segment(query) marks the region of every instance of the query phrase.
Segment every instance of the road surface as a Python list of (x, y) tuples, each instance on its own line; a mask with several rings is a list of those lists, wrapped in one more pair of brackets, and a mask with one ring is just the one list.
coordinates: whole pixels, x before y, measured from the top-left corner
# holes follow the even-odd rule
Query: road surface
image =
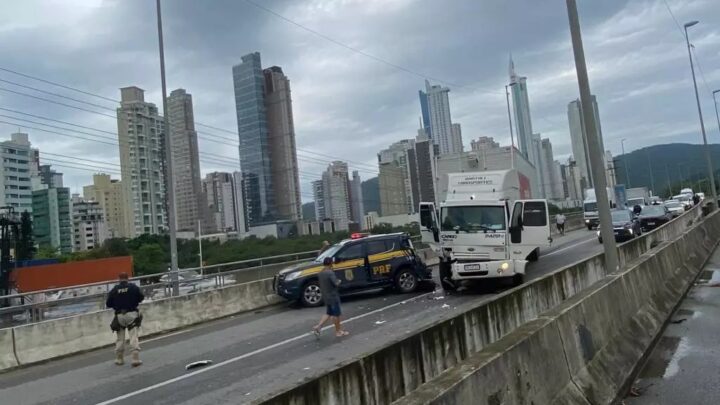
[[(416, 330), (449, 313), (461, 311), (483, 300), (490, 300), (509, 285), (499, 284), (493, 287), (446, 297), (439, 291), (402, 295), (375, 293), (365, 293), (344, 299), (343, 308), (350, 337), (337, 340), (330, 329), (325, 330), (319, 341), (308, 333), (325, 308), (294, 308), (284, 304), (200, 325), (193, 328), (143, 341), (141, 356), (145, 364), (136, 370), (127, 365), (120, 367), (114, 365), (112, 349), (106, 348), (2, 374), (0, 378), (0, 399), (6, 404), (192, 404), (245, 403), (291, 385)], [(542, 253), (539, 261), (529, 266), (525, 279), (532, 279), (602, 251), (594, 233), (583, 229), (556, 238), (553, 246)], [(189, 371), (184, 370), (187, 363), (199, 360), (213, 360), (213, 365)]]

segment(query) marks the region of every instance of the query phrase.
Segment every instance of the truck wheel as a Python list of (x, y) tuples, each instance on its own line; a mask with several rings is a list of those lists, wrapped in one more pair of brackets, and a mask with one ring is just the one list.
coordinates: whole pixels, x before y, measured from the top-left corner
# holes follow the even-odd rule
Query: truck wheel
[(531, 262), (535, 262), (538, 261), (539, 257), (539, 249), (536, 249), (528, 255), (527, 260)]
[(513, 286), (518, 286), (524, 283), (524, 274), (515, 274), (513, 277)]
[(316, 307), (322, 305), (322, 296), (318, 281), (316, 280), (311, 280), (304, 285), (301, 294), (300, 301), (303, 306), (312, 307)]
[(452, 280), (452, 274), (451, 267), (450, 263), (443, 262), (441, 261), (439, 265), (439, 274), (441, 285), (444, 291), (449, 292), (455, 291), (458, 288)]
[(397, 291), (401, 293), (410, 293), (415, 291), (418, 287), (418, 280), (416, 275), (411, 269), (407, 268), (402, 268), (396, 273), (394, 284)]

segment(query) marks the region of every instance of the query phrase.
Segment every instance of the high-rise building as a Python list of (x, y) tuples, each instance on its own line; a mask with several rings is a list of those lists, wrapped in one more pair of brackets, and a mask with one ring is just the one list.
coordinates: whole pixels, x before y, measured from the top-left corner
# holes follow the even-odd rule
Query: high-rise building
[(0, 143), (0, 151), (3, 176), (0, 176), (0, 187), (3, 191), (0, 195), (0, 206), (9, 206), (14, 207), (15, 211), (20, 213), (24, 211), (32, 212), (33, 205), (32, 203), (33, 177), (35, 177), (35, 182), (39, 182), (37, 176), (38, 167), (37, 150), (32, 148), (26, 133), (12, 133), (11, 139)]
[(325, 207), (325, 191), (324, 180), (320, 179), (312, 182), (315, 216), (316, 221), (321, 221), (328, 218)]
[(96, 201), (102, 210), (106, 227), (106, 233), (109, 238), (115, 238), (122, 237), (125, 224), (124, 216), (125, 212), (122, 183), (118, 180), (111, 179), (110, 175), (104, 174), (93, 174), (93, 185), (83, 186), (83, 199), (90, 201)]
[(568, 159), (568, 163), (562, 168), (564, 169), (563, 174), (565, 185), (567, 189), (567, 199), (578, 201), (583, 201), (583, 196), (582, 180), (580, 172), (575, 160), (572, 157)]
[(413, 187), (413, 175), (417, 176), (416, 171), (417, 167), (414, 153), (415, 141), (411, 139), (406, 139), (395, 143), (378, 153), (380, 203), (381, 214), (384, 216), (413, 213), (415, 205)]
[(439, 145), (441, 154), (452, 153), (457, 153), (462, 151), (462, 147), (460, 130), (457, 129), (454, 137), (449, 102), (449, 88), (438, 85), (431, 85), (426, 79), (426, 95), (428, 107), (430, 128), (430, 133), (434, 142)]
[(192, 96), (183, 89), (177, 89), (172, 91), (167, 101), (168, 105), (168, 121), (170, 129), (170, 133), (175, 191), (176, 223), (178, 231), (193, 231), (197, 229), (198, 221), (208, 222), (205, 199), (202, 192), (197, 134), (195, 130)]
[(233, 182), (235, 218), (236, 230), (241, 238), (249, 232), (249, 225), (247, 221), (246, 204), (244, 195), (245, 189), (243, 177), (241, 172), (237, 171), (233, 173)]
[(557, 162), (554, 159), (552, 145), (548, 137), (540, 140), (540, 161), (543, 185), (541, 188), (544, 192), (545, 198), (555, 200), (560, 200), (564, 198), (561, 185), (562, 180), (556, 167)]
[(421, 109), (421, 120), (420, 122), (421, 126), (421, 130), (426, 136), (432, 140), (433, 138), (430, 121), (430, 116), (427, 93), (426, 93), (419, 89), (419, 97)]
[(452, 123), (452, 134), (453, 153), (460, 153), (464, 151), (461, 126), (459, 123)]
[(418, 193), (413, 192), (414, 197), (417, 194), (411, 212), (417, 212), (420, 202), (435, 202), (435, 187), (434, 180), (436, 176), (435, 158), (438, 154), (438, 149), (428, 137), (420, 133), (415, 141), (414, 155), (416, 164), (417, 175), (416, 188)]
[(553, 167), (555, 183), (553, 185), (553, 194), (557, 200), (562, 200), (567, 198), (566, 191), (566, 187), (564, 183), (564, 179), (562, 165), (557, 161), (553, 161)]
[[(325, 218), (318, 219), (331, 219), (334, 221), (336, 230), (348, 230), (349, 224), (353, 220), (352, 201), (347, 163), (339, 161), (334, 161), (329, 165), (327, 169), (322, 175), (322, 183), (323, 187), (322, 196), (323, 205), (325, 213)], [(315, 192), (315, 197), (317, 198), (321, 195)]]
[(61, 253), (70, 253), (73, 251), (72, 236), (73, 232), (71, 218), (71, 205), (69, 188), (59, 187), (61, 188), (43, 188), (32, 191), (32, 204), (33, 234), (35, 242), (41, 247), (47, 247), (52, 248)]
[(117, 116), (121, 170), (122, 176), (124, 216), (125, 223), (120, 236), (131, 238), (144, 234), (158, 234), (166, 229), (166, 201), (164, 167), (164, 124), (155, 105), (144, 101), (144, 90), (133, 86), (121, 88), (121, 104), (117, 111)]
[(270, 152), (270, 164), (278, 219), (296, 221), (302, 219), (302, 207), (299, 180), (299, 169), (297, 157), (290, 85), (289, 81), (280, 67), (274, 66), (263, 70), (265, 81), (265, 101)]
[(259, 52), (255, 52), (242, 57), (242, 63), (233, 66), (233, 76), (239, 139), (239, 150), (241, 169), (244, 179), (248, 219), (249, 225), (256, 225), (276, 220), (275, 195), (272, 179), (272, 175), (267, 115), (265, 100), (265, 81)]
[(202, 182), (203, 188), (203, 192), (207, 197), (207, 206), (213, 222), (212, 227), (204, 232), (222, 232), (235, 231), (238, 229), (236, 221), (235, 192), (235, 182), (232, 174), (224, 172), (214, 172), (207, 174)]
[(514, 63), (511, 56), (509, 64), (510, 87), (512, 95), (515, 124), (519, 150), (530, 162), (534, 164), (536, 158), (533, 154), (532, 139), (533, 132), (530, 111), (528, 94), (526, 82), (527, 78), (517, 75), (515, 71)]
[(102, 207), (99, 201), (86, 200), (82, 198), (77, 194), (74, 194), (71, 199), (72, 205), (72, 247), (73, 252), (77, 252), (91, 250), (100, 247), (108, 237), (106, 224)]
[(533, 189), (533, 194), (539, 197), (545, 197), (546, 193), (543, 187), (543, 180), (542, 165), (540, 161), (540, 156), (541, 144), (540, 135), (533, 133), (530, 110), (528, 93), (526, 81), (526, 77), (518, 76), (515, 70), (514, 63), (511, 56), (509, 64), (510, 87), (512, 95), (516, 131), (519, 149), (525, 157), (536, 169), (536, 181), (537, 189)]
[(358, 171), (352, 171), (352, 179), (350, 182), (350, 190), (351, 200), (352, 218), (353, 222), (358, 223), (363, 223), (365, 214), (363, 200), (362, 185), (362, 181)]
[(614, 187), (617, 183), (616, 177), (615, 166), (613, 158), (611, 151), (606, 150), (604, 155), (605, 159), (607, 185), (607, 187)]
[(51, 168), (51, 165), (39, 165), (39, 173), (41, 184), (44, 184), (51, 188), (56, 188), (63, 187), (63, 174), (58, 172)]
[[(587, 141), (587, 135), (580, 100), (578, 99), (568, 103), (568, 118), (572, 147), (574, 159), (576, 163), (580, 178), (581, 189), (593, 188), (593, 180), (591, 174), (589, 152)], [(601, 150), (605, 150), (603, 144), (602, 134), (596, 97), (591, 95), (593, 113), (595, 117), (599, 145)]]

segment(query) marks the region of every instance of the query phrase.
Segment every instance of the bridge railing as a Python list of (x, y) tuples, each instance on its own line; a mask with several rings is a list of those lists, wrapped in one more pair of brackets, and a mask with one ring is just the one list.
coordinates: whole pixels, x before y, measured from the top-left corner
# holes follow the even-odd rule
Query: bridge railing
[[(48, 319), (54, 319), (88, 312), (104, 308), (107, 294), (117, 282), (117, 279), (103, 282), (92, 283), (3, 296), (0, 296), (0, 303), (7, 302), (10, 306), (0, 308), (0, 328), (37, 322)], [(285, 267), (317, 257), (318, 250), (308, 251), (237, 261), (206, 266), (180, 269), (177, 271), (180, 296), (223, 287), (229, 285), (249, 282), (272, 277), (279, 271)], [(130, 282), (137, 284), (149, 301), (173, 296), (173, 272), (165, 272), (156, 274), (131, 278)], [(414, 235), (411, 240), (418, 242), (420, 237)]]

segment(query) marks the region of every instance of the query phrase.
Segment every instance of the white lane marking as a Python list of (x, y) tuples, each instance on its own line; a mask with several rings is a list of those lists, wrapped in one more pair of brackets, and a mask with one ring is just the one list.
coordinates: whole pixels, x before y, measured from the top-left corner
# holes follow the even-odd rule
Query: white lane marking
[[(215, 369), (244, 359), (255, 355), (284, 345), (299, 340), (303, 338), (312, 336), (312, 332), (308, 332), (262, 348), (234, 357), (213, 365), (202, 368), (197, 370), (138, 390), (98, 403), (97, 405), (106, 405), (115, 403), (141, 394), (159, 388), (172, 384)], [(341, 323), (345, 324), (363, 318), (370, 316), (383, 311), (424, 297), (434, 293), (428, 292), (381, 308), (350, 318)], [(323, 330), (331, 328), (333, 326), (326, 326)]]
[(596, 239), (595, 237), (585, 240), (581, 241), (557, 250), (555, 250), (546, 254), (541, 255), (540, 257), (546, 257), (551, 256), (557, 253), (559, 253), (578, 246), (588, 242)]

